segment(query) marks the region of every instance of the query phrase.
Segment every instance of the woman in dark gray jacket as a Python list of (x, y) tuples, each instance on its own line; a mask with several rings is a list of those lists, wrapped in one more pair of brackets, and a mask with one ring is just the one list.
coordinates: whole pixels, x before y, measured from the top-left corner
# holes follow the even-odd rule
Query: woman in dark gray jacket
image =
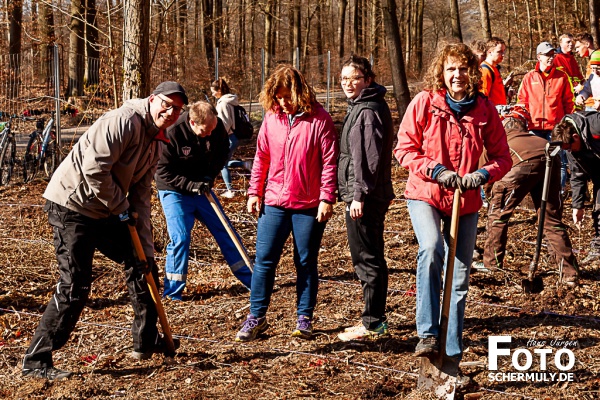
[(341, 341), (359, 340), (378, 337), (389, 333), (385, 313), (388, 282), (388, 270), (384, 255), (384, 243), (383, 236), (385, 215), (394, 196), (391, 178), (392, 143), (394, 135), (391, 113), (384, 97), (387, 89), (374, 81), (375, 76), (367, 59), (353, 54), (343, 65), (340, 80), (342, 88), (348, 99), (349, 107), (342, 130), (338, 168), (338, 185), (340, 197), (346, 204), (346, 219), (348, 238), (353, 265), (362, 284), (365, 306), (362, 315), (362, 322), (338, 335)]

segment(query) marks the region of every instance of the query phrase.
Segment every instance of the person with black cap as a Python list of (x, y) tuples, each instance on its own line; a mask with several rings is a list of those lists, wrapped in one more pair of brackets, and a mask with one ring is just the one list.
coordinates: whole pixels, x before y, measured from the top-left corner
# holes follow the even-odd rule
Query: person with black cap
[[(66, 344), (83, 310), (91, 289), (92, 267), (95, 249), (116, 262), (124, 264), (127, 286), (134, 312), (132, 327), (133, 341), (132, 357), (139, 360), (150, 358), (153, 353), (164, 352), (167, 347), (156, 326), (158, 315), (143, 273), (150, 270), (157, 279), (150, 215), (152, 189), (151, 185), (160, 155), (160, 142), (166, 140), (165, 132), (177, 119), (188, 99), (184, 88), (176, 82), (162, 82), (147, 98), (127, 100), (122, 106), (103, 115), (85, 132), (54, 173), (43, 196), (47, 199), (44, 209), (48, 214), (49, 222), (53, 229), (55, 250), (58, 264), (59, 280), (53, 295), (44, 312), (23, 360), (22, 376), (52, 380), (69, 378), (73, 373), (55, 368), (52, 359), (52, 352), (61, 348)], [(127, 223), (136, 225), (147, 261), (144, 265), (136, 260)]]
[[(509, 221), (516, 208), (529, 193), (537, 211), (541, 205), (545, 171), (545, 147), (548, 141), (531, 134), (527, 129), (530, 118), (528, 111), (517, 105), (504, 115), (503, 124), (505, 129), (513, 163), (511, 170), (500, 180), (493, 184), (488, 210), (487, 235), (484, 250), (483, 263), (486, 268), (503, 268), (508, 236)], [(544, 224), (544, 234), (558, 266), (562, 264), (563, 283), (571, 287), (576, 285), (578, 275), (576, 258), (572, 250), (572, 245), (566, 228), (562, 221), (562, 202), (560, 198), (560, 160), (557, 156), (552, 166)]]

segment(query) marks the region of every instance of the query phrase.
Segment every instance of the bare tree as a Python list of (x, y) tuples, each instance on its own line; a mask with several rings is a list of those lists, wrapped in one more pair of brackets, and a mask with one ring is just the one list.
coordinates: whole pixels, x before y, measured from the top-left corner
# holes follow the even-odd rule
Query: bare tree
[(97, 25), (97, 12), (95, 0), (85, 0), (85, 19), (86, 23), (85, 28), (85, 38), (86, 60), (85, 81), (87, 85), (97, 85), (99, 82), (99, 76), (100, 54), (98, 41), (99, 35)]
[(339, 44), (338, 51), (338, 55), (340, 60), (342, 60), (344, 56), (345, 46), (345, 34), (346, 16), (346, 12), (348, 1), (346, 0), (338, 0), (338, 46)]
[(184, 79), (186, 70), (185, 68), (186, 60), (187, 38), (187, 0), (177, 0), (176, 9), (176, 19), (177, 17), (176, 32), (177, 41), (176, 50), (177, 72), (177, 79), (181, 81)]
[(396, 10), (396, 5), (395, 0), (381, 0), (381, 5), (383, 13), (384, 24), (384, 28), (387, 40), (388, 51), (390, 62), (394, 92), (394, 97), (396, 101), (399, 116), (402, 118), (410, 101), (410, 93), (406, 77), (403, 56)]
[(423, 28), (424, 6), (424, 0), (418, 0), (415, 12), (415, 36), (414, 40), (415, 44), (415, 69), (419, 74), (422, 69), (423, 65)]
[(9, 12), (9, 67), (10, 77), (7, 96), (11, 99), (18, 97), (18, 93), (20, 78), (20, 60), (22, 29), (22, 9), (23, 7), (22, 0), (12, 0), (8, 2)]
[(123, 14), (124, 16), (123, 40), (124, 44), (123, 51), (123, 69), (124, 73), (123, 82), (123, 100), (144, 97), (150, 93), (149, 85), (149, 13), (150, 5), (149, 0), (124, 0)]
[(589, 0), (590, 27), (591, 34), (597, 47), (600, 43), (600, 30), (598, 18), (598, 13), (600, 13), (600, 0)]
[(69, 28), (70, 32), (69, 41), (68, 68), (68, 79), (67, 96), (71, 96), (75, 97), (83, 95), (83, 85), (84, 69), (85, 51), (84, 30), (85, 18), (84, 3), (80, 0), (71, 0), (70, 11), (70, 21)]
[(292, 47), (293, 55), (292, 59), (293, 65), (300, 66), (300, 60), (298, 60), (299, 53), (295, 49), (302, 49), (302, 42), (301, 38), (302, 34), (301, 29), (301, 0), (294, 0), (292, 12), (293, 16), (292, 34), (293, 42)]
[(267, 72), (270, 68), (272, 63), (272, 57), (274, 46), (272, 38), (273, 34), (273, 15), (276, 5), (276, 0), (267, 0), (264, 11), (265, 15), (264, 24), (264, 40), (265, 62), (265, 68)]
[(40, 31), (40, 63), (41, 63), (40, 67), (41, 78), (48, 82), (48, 78), (51, 76), (50, 61), (50, 56), (55, 39), (54, 26), (54, 19), (52, 7), (47, 2), (38, 2), (38, 24)]
[(452, 26), (452, 37), (462, 42), (462, 35), (460, 21), (460, 11), (459, 7), (458, 0), (450, 0), (450, 11)]
[(483, 32), (484, 40), (489, 41), (492, 37), (490, 20), (489, 13), (488, 0), (479, 0), (479, 4), (481, 20), (481, 24)]

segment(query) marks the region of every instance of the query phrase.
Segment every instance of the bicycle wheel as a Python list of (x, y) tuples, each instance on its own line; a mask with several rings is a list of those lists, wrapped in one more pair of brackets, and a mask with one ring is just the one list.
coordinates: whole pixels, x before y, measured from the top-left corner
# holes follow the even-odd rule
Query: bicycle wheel
[(58, 151), (57, 146), (55, 131), (51, 131), (50, 134), (51, 135), (50, 140), (46, 149), (45, 156), (42, 161), (44, 170), (47, 177), (50, 178), (54, 172), (57, 166)]
[(25, 155), (23, 161), (23, 178), (24, 182), (32, 181), (35, 177), (39, 168), (39, 156), (41, 149), (41, 140), (39, 136), (36, 131), (31, 134), (27, 145)]
[(4, 186), (8, 184), (11, 178), (14, 166), (15, 161), (16, 145), (14, 137), (9, 137), (1, 151), (0, 158), (0, 185)]

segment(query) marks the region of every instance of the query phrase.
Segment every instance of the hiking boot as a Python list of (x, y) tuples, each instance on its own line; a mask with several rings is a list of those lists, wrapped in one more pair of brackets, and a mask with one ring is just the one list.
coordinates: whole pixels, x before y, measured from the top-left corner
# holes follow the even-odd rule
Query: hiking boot
[(265, 331), (269, 326), (266, 317), (255, 318), (252, 314), (249, 314), (241, 329), (236, 335), (235, 342), (246, 342), (254, 340), (261, 333)]
[(309, 317), (304, 315), (300, 315), (297, 320), (297, 324), (295, 330), (291, 334), (291, 336), (300, 338), (305, 339), (309, 339), (312, 335), (312, 321)]
[(367, 329), (361, 322), (359, 325), (345, 329), (343, 333), (338, 334), (338, 338), (342, 341), (365, 340), (374, 340), (389, 334), (388, 330), (388, 326), (387, 322), (381, 322), (375, 329), (371, 330)]
[(431, 336), (424, 338), (420, 338), (420, 339), (415, 349), (415, 356), (420, 357), (430, 356), (439, 351), (439, 343), (437, 337)]
[[(134, 350), (130, 353), (131, 357), (139, 361), (151, 359), (154, 354), (158, 354), (162, 353), (163, 354), (168, 355), (168, 351), (166, 341), (161, 337), (155, 345), (151, 349), (144, 352)], [(173, 338), (174, 347), (176, 351), (180, 346), (180, 340), (176, 338)]]
[(54, 367), (43, 367), (45, 368), (23, 369), (22, 372), (22, 376), (29, 378), (37, 378), (46, 379), (50, 381), (66, 379), (70, 378), (73, 374), (72, 372), (58, 369)]
[(229, 189), (221, 194), (221, 197), (228, 198), (226, 199), (231, 199), (235, 197), (235, 193)]
[(576, 275), (569, 275), (563, 277), (563, 283), (568, 286), (574, 288), (572, 287), (576, 287), (578, 284), (578, 276)]

